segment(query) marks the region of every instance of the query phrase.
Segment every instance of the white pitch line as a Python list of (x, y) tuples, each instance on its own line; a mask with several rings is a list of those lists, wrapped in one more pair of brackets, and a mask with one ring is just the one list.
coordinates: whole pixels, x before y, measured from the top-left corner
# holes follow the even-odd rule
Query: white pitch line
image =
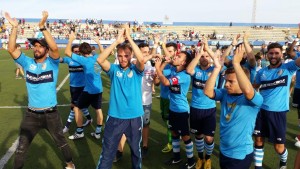
[[(4, 169), (3, 168), (8, 161), (14, 153), (16, 150), (18, 144), (19, 136), (14, 142), (13, 144), (8, 150), (5, 155), (1, 158), (0, 163), (0, 169)], [(67, 80), (70, 75), (71, 74), (68, 74), (56, 89), (56, 92), (58, 92)], [(22, 107), (21, 105), (20, 107)]]

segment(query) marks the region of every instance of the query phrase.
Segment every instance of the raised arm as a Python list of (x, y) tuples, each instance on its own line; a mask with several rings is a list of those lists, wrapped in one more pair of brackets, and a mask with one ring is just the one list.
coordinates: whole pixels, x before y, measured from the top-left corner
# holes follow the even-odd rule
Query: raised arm
[(130, 35), (130, 29), (128, 25), (125, 25), (125, 35), (131, 46), (137, 59), (137, 63), (136, 66), (139, 71), (143, 71), (144, 69), (144, 60), (143, 55), (139, 48), (133, 40)]
[(170, 82), (169, 81), (163, 74), (163, 72), (162, 72), (166, 64), (164, 62), (162, 65), (162, 59), (158, 58), (156, 58), (155, 65), (157, 75), (161, 83), (165, 86), (170, 86)]
[(107, 72), (110, 68), (110, 63), (107, 59), (118, 44), (123, 43), (125, 41), (124, 34), (125, 29), (124, 28), (120, 31), (119, 31), (117, 39), (107, 48), (101, 53), (97, 59), (98, 64), (102, 67), (103, 70)]
[(297, 38), (295, 39), (294, 40), (291, 45), (287, 50), (287, 54), (293, 59), (295, 59), (296, 55), (296, 51), (295, 53), (294, 48), (295, 46), (299, 40), (300, 36), (300, 23), (297, 25), (299, 26), (297, 34)]
[(238, 41), (239, 37), (240, 39), (240, 34), (237, 34), (233, 39), (232, 43), (228, 47), (223, 53), (221, 57), (224, 61), (224, 64), (227, 65), (231, 62), (229, 61), (231, 60), (227, 59), (227, 56), (229, 56), (230, 52), (233, 48), (234, 47), (237, 45)]
[(18, 27), (18, 22), (15, 17), (12, 19), (9, 14), (10, 13), (6, 12), (4, 13), (5, 17), (11, 25), (12, 26), (12, 30), (10, 35), (9, 38), (8, 47), (8, 51), (11, 56), (13, 59), (17, 59), (20, 56), (21, 52), (21, 51), (16, 48), (16, 43)]
[(249, 79), (243, 70), (240, 64), (241, 61), (243, 57), (245, 50), (243, 45), (240, 45), (236, 50), (235, 54), (233, 58), (232, 62), (236, 75), (238, 83), (242, 91), (247, 99), (250, 100), (254, 97), (254, 89)]
[(214, 71), (213, 69), (212, 73), (206, 82), (204, 89), (204, 94), (210, 98), (214, 98), (215, 96), (214, 88), (218, 77), (221, 70), (222, 66), (219, 59), (216, 55), (211, 55), (209, 56), (213, 59), (214, 65)]
[(76, 37), (73, 31), (71, 31), (71, 33), (69, 35), (69, 40), (67, 45), (65, 49), (65, 55), (69, 56), (70, 58), (72, 54), (72, 43), (76, 38)]
[(93, 39), (97, 44), (99, 48), (100, 52), (101, 54), (104, 50), (103, 46), (102, 46), (98, 37), (96, 37)]
[(157, 48), (159, 44), (159, 40), (160, 38), (158, 34), (154, 35), (153, 34), (154, 45), (151, 52), (152, 55), (156, 54)]
[(58, 47), (53, 38), (49, 32), (45, 27), (45, 23), (46, 23), (48, 17), (48, 13), (47, 11), (43, 11), (42, 13), (42, 17), (39, 23), (39, 27), (43, 34), (46, 41), (48, 45), (50, 50), (49, 51), (49, 56), (53, 58), (54, 59), (58, 59), (59, 57), (59, 52)]
[(197, 51), (195, 56), (188, 66), (187, 67), (186, 69), (187, 73), (191, 75), (192, 77), (195, 73), (195, 68), (199, 62), (200, 59), (203, 54), (203, 50), (204, 46), (203, 48), (204, 45), (202, 45), (199, 51)]
[[(168, 58), (172, 58), (173, 57), (167, 49), (166, 44), (167, 43), (166, 36), (163, 36), (162, 48), (164, 52), (165, 57)], [(178, 50), (176, 49), (175, 49), (176, 51)]]
[(253, 51), (249, 43), (248, 39), (250, 35), (250, 34), (247, 30), (244, 34), (243, 39), (243, 41), (247, 55), (247, 59), (249, 64), (251, 67), (255, 67), (256, 66), (256, 62), (255, 57), (253, 53)]

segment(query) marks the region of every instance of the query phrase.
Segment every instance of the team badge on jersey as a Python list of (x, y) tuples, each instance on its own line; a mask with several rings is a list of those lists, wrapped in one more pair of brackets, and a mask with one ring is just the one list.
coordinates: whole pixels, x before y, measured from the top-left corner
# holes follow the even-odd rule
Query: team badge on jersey
[(117, 71), (116, 74), (117, 77), (122, 78), (123, 75), (124, 74), (119, 71)]
[(133, 73), (131, 69), (127, 76), (130, 78), (133, 76)]
[(35, 70), (37, 66), (33, 64), (32, 63), (29, 67), (30, 70)]
[(202, 72), (197, 72), (196, 75), (196, 77), (201, 77), (202, 76)]
[(280, 68), (277, 73), (278, 76), (281, 76), (283, 72), (282, 68), (281, 70)]
[(42, 65), (42, 70), (46, 70), (47, 66), (46, 62), (45, 64), (44, 62)]
[(178, 85), (179, 81), (178, 83), (178, 78), (176, 76), (171, 78), (172, 84), (173, 85)]

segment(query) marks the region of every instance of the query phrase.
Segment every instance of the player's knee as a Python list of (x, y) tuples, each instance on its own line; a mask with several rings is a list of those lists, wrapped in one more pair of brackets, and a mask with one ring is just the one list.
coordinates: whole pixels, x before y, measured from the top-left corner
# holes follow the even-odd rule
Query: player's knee
[(282, 154), (285, 149), (285, 148), (284, 144), (274, 144), (275, 151), (279, 154)]
[(205, 136), (205, 142), (209, 144), (210, 144), (214, 141), (214, 137), (210, 136)]

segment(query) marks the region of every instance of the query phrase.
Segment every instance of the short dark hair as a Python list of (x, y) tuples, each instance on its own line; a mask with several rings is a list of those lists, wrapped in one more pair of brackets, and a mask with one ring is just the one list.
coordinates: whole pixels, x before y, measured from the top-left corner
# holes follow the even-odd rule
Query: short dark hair
[(92, 48), (91, 48), (90, 44), (89, 44), (85, 42), (84, 41), (81, 45), (80, 43), (79, 50), (82, 55), (87, 55), (91, 53), (92, 52)]
[(177, 44), (172, 42), (170, 42), (166, 44), (166, 47), (173, 47), (176, 52), (177, 48)]
[(76, 45), (73, 45), (71, 49), (72, 51), (73, 52), (75, 48), (79, 48), (79, 45), (75, 44)]
[(185, 62), (185, 68), (189, 65), (192, 60), (193, 59), (191, 54), (189, 52), (185, 51), (181, 51), (180, 53), (182, 53), (186, 55), (186, 61), (185, 59), (186, 64)]
[(149, 47), (149, 44), (145, 43), (141, 43), (137, 46), (140, 48)]
[(124, 43), (117, 45), (116, 49), (117, 47), (117, 51), (120, 49), (124, 50), (129, 49), (132, 53), (132, 48), (130, 44), (128, 43)]
[[(230, 67), (226, 69), (225, 74), (225, 75), (235, 73), (234, 67)], [(243, 65), (242, 68), (244, 72), (248, 78), (249, 80), (250, 78), (250, 72), (247, 68), (246, 69)]]
[(279, 48), (282, 52), (283, 50), (282, 45), (281, 45), (278, 43), (272, 43), (268, 45), (267, 50), (268, 51), (274, 48)]

